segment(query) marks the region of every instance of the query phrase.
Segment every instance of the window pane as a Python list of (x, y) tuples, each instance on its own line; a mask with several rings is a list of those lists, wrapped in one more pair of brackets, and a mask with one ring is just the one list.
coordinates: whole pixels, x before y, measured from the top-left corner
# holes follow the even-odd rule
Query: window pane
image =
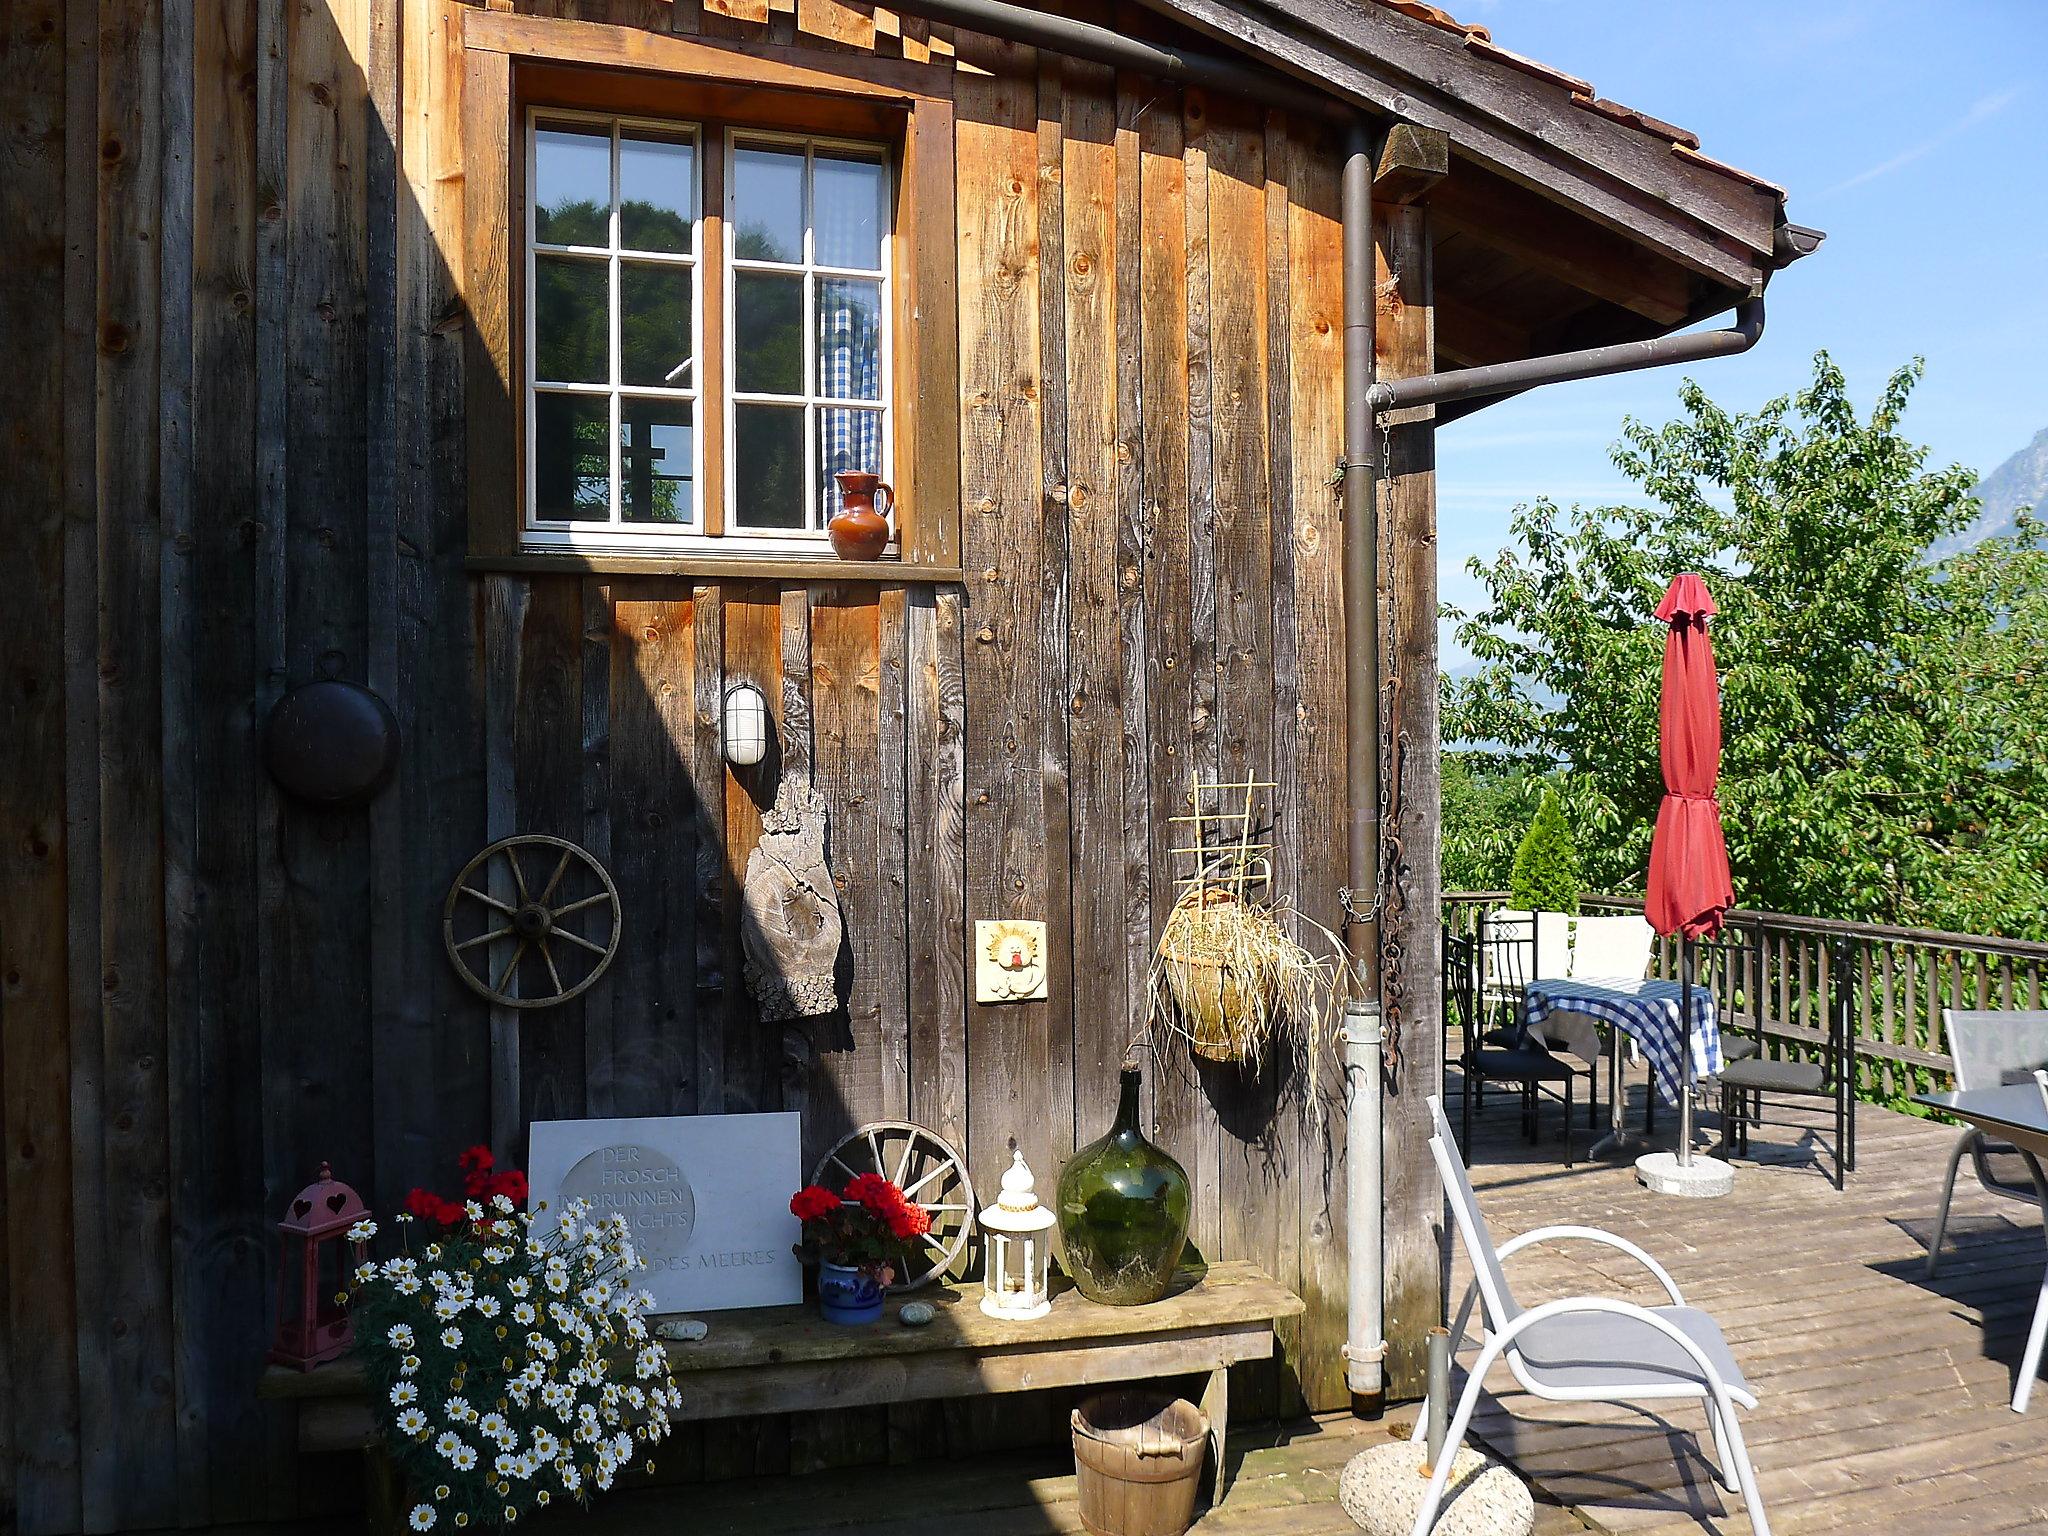
[(818, 318), (817, 393), (823, 397), (881, 400), (881, 351), (880, 284), (871, 281), (821, 278), (817, 282)]
[(881, 240), (886, 224), (884, 202), (886, 177), (882, 163), (819, 150), (814, 163), (815, 261), (821, 265), (877, 270), (881, 268)]
[(745, 271), (734, 272), (733, 388), (743, 392), (803, 394), (803, 283), (800, 277)]
[(544, 256), (535, 257), (536, 378), (538, 382), (575, 383), (608, 383), (608, 269), (604, 261)]
[(803, 260), (804, 209), (803, 204), (804, 153), (800, 150), (737, 147), (734, 157), (734, 253), (741, 259), (799, 262)]
[(687, 254), (694, 250), (693, 226), (696, 208), (694, 143), (687, 139), (667, 139), (638, 134), (622, 134), (619, 153), (620, 237), (622, 248)]
[(609, 245), (610, 173), (610, 141), (607, 131), (550, 126), (535, 131), (535, 237), (545, 244)]
[(695, 523), (694, 436), (694, 401), (628, 398), (621, 401), (621, 508), (624, 521), (681, 524)]
[(799, 529), (803, 527), (804, 427), (805, 411), (799, 407), (740, 404), (734, 406), (734, 454), (737, 521), (752, 527)]
[(550, 521), (609, 520), (609, 456), (606, 444), (610, 426), (609, 404), (605, 398), (543, 393), (535, 396), (535, 518)]
[(864, 470), (879, 473), (882, 465), (883, 419), (880, 410), (848, 408), (823, 408), (818, 415), (818, 456), (821, 516), (827, 523), (841, 508), (835, 474), (842, 471)]
[(621, 262), (621, 379), (627, 385), (694, 389), (698, 384), (693, 363), (692, 305), (694, 269), (681, 265)]

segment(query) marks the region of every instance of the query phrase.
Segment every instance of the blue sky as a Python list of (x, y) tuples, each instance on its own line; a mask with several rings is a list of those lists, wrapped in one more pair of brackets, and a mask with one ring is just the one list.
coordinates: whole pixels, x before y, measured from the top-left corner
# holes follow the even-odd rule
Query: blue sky
[[(1940, 462), (1958, 461), (1986, 473), (2048, 422), (2048, 0), (1712, 0), (1458, 0), (1452, 14), (1488, 26), (1499, 43), (1591, 81), (1602, 95), (1696, 131), (1705, 151), (1789, 188), (1790, 218), (1828, 231), (1821, 250), (1773, 280), (1767, 334), (1752, 354), (1673, 370), (1562, 386), (1491, 406), (1442, 430), (1437, 447), (1444, 600), (1467, 607), (1479, 591), (1463, 566), (1502, 547), (1512, 507), (1536, 496), (1592, 503), (1631, 499), (1631, 488), (1607, 458), (1624, 415), (1660, 422), (1675, 414), (1678, 378), (1693, 376), (1724, 406), (1749, 408), (1805, 382), (1815, 350), (1832, 352), (1866, 405), (1888, 372), (1918, 354), (1928, 367), (1904, 426)], [(1444, 664), (1467, 659), (1446, 629)]]

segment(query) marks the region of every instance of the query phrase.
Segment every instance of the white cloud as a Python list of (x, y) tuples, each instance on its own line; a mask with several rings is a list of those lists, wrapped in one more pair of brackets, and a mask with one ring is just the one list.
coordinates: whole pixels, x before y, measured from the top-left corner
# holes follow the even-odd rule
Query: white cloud
[(1978, 99), (1960, 118), (1929, 138), (1829, 188), (1822, 196), (1829, 197), (1865, 184), (1923, 158), (1953, 139), (2002, 111), (2024, 94), (2025, 87), (2013, 87)]

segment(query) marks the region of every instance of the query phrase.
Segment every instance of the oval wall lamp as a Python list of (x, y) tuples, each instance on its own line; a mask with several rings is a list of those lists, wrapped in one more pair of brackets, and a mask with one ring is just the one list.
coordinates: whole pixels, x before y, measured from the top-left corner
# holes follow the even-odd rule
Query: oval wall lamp
[(766, 756), (773, 725), (766, 699), (760, 688), (742, 681), (729, 687), (723, 697), (721, 744), (723, 754), (728, 763), (736, 767), (749, 767), (759, 764)]

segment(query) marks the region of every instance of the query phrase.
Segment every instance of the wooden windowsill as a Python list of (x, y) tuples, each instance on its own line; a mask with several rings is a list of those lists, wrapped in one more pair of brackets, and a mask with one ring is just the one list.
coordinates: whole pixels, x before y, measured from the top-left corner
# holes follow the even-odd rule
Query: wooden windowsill
[(905, 563), (899, 560), (849, 561), (819, 557), (740, 556), (695, 552), (670, 555), (565, 550), (495, 555), (469, 555), (464, 568), (473, 573), (495, 573), (691, 576), (733, 580), (767, 580), (816, 584), (865, 583), (908, 586), (960, 584), (965, 579), (961, 568)]

